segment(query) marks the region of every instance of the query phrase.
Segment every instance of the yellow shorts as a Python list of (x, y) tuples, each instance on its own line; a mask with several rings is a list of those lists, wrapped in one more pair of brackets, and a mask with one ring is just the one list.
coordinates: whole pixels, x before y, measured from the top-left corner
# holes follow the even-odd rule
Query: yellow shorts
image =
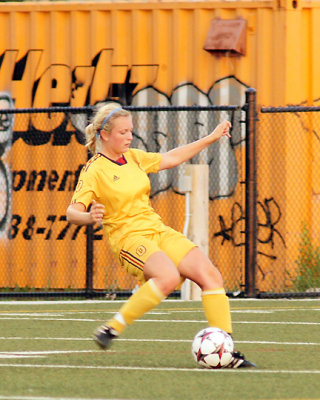
[(181, 261), (192, 248), (197, 246), (181, 233), (176, 231), (170, 227), (166, 227), (166, 231), (154, 234), (146, 235), (139, 235), (131, 236), (124, 241), (121, 249), (118, 255), (121, 265), (132, 275), (137, 277), (140, 282), (144, 282), (145, 281), (143, 269), (146, 261), (153, 253), (160, 251), (165, 252), (177, 267)]

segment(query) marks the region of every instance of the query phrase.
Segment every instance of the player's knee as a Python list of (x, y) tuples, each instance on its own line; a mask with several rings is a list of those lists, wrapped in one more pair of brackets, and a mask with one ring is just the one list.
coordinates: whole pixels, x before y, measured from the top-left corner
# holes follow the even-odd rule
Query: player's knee
[(203, 267), (205, 268), (199, 268), (198, 277), (199, 282), (198, 283), (202, 290), (205, 290), (216, 287), (223, 287), (223, 284), (224, 285), (222, 276), (220, 272), (216, 267), (212, 266), (208, 267), (210, 268)]
[(181, 282), (181, 277), (179, 273), (178, 274), (178, 270), (177, 273), (173, 276), (171, 277), (170, 282), (172, 289), (172, 291), (177, 288), (177, 287)]
[(174, 291), (178, 286), (180, 284), (181, 280), (180, 273), (179, 275), (178, 271), (175, 273), (173, 272), (169, 274), (162, 278), (160, 283), (161, 287), (161, 289), (165, 295), (167, 295)]

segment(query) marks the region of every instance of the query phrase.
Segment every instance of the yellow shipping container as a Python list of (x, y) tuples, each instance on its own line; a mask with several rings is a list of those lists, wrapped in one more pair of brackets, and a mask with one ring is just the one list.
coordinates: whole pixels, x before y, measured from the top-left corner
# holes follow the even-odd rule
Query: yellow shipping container
[[(246, 87), (256, 88), (258, 105), (282, 106), (290, 104), (313, 105), (320, 96), (320, 80), (316, 78), (320, 67), (320, 1), (284, 0), (244, 1), (212, 1), (84, 2), (48, 2), (2, 3), (0, 7), (0, 96), (8, 96), (17, 108), (64, 106), (80, 107), (111, 99), (133, 105), (215, 105), (243, 104)], [(54, 145), (52, 137), (40, 146), (32, 146), (23, 136), (30, 124), (40, 132), (44, 130), (53, 132), (63, 124), (63, 115), (38, 115), (27, 118), (16, 114), (12, 129), (18, 138), (0, 157), (5, 172), (13, 165), (16, 174), (11, 189), (14, 195), (10, 214), (21, 216), (21, 221), (14, 219), (14, 224), (19, 228), (20, 254), (8, 249), (13, 246), (12, 239), (7, 239), (7, 231), (15, 232), (9, 222), (2, 227), (0, 253), (8, 278), (0, 277), (0, 286), (28, 286), (61, 288), (85, 286), (85, 261), (75, 255), (85, 243), (80, 240), (75, 244), (63, 240), (53, 245), (37, 237), (29, 244), (28, 239), (33, 227), (43, 228), (46, 222), (46, 236), (51, 224), (64, 221), (65, 209), (71, 197), (72, 185), (66, 190), (27, 190), (27, 183), (33, 171), (47, 171), (46, 179), (58, 183), (66, 170), (75, 179), (77, 170), (86, 160), (86, 152), (73, 135), (75, 128), (68, 124), (72, 137), (69, 146)], [(258, 276), (260, 289), (269, 291), (282, 288), (275, 277), (267, 278), (270, 264), (282, 271), (293, 270), (297, 256), (301, 223), (305, 220), (312, 228), (312, 234), (316, 239), (320, 237), (319, 166), (320, 155), (319, 142), (313, 135), (314, 121), (307, 120), (308, 134), (299, 138), (299, 162), (310, 179), (303, 189), (303, 195), (298, 201), (296, 195), (297, 175), (294, 168), (297, 161), (297, 147), (293, 146), (286, 115), (282, 116), (278, 126), (264, 125), (265, 116), (261, 116), (258, 142), (260, 222), (264, 224), (275, 190), (279, 193), (275, 204), (286, 211), (280, 225), (282, 239), (271, 249), (275, 258), (269, 259), (259, 258), (259, 264), (265, 273)], [(227, 275), (232, 268), (238, 269), (237, 278), (227, 278), (229, 289), (238, 288), (243, 279), (243, 254), (228, 243), (217, 256), (212, 245), (209, 254)], [(230, 21), (231, 42), (222, 52), (218, 42), (214, 42), (218, 51), (208, 51), (204, 49), (212, 21)], [(243, 209), (235, 210), (236, 198), (244, 196), (239, 182), (245, 177), (241, 170), (233, 197), (210, 204), (211, 211), (229, 220), (232, 213), (236, 214), (235, 225), (243, 219)], [(117, 269), (107, 272), (107, 267), (96, 270), (94, 286), (103, 289), (111, 278), (124, 288), (122, 271)], [(38, 265), (30, 261), (30, 252), (45, 254), (46, 261)], [(95, 265), (102, 266), (108, 252), (100, 245)], [(210, 223), (210, 239), (216, 235), (221, 227), (217, 221)], [(22, 177), (18, 172), (23, 170), (27, 175), (24, 189), (15, 190)], [(241, 32), (244, 36), (239, 38), (231, 25), (244, 21)], [(258, 250), (262, 254), (273, 243), (260, 241)], [(240, 147), (234, 152), (237, 163), (242, 163), (243, 151)], [(81, 285), (69, 276), (71, 267), (81, 279)], [(279, 160), (279, 169), (270, 168), (275, 154)], [(175, 221), (176, 228), (182, 230), (183, 215)], [(277, 143), (276, 138), (280, 133), (284, 141)], [(52, 171), (58, 171), (57, 160), (60, 164), (57, 178)], [(273, 174), (280, 174), (281, 179), (275, 180)], [(240, 228), (236, 235), (243, 237)], [(40, 278), (34, 274), (41, 270)], [(169, 201), (165, 196), (163, 202)]]

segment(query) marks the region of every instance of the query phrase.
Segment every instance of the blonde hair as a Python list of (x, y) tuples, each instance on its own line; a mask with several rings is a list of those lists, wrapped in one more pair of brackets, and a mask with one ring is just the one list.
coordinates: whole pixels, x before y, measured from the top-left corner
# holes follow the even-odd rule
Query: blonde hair
[(87, 126), (85, 131), (86, 139), (86, 146), (92, 154), (97, 154), (100, 140), (100, 132), (103, 128), (106, 132), (111, 132), (113, 125), (113, 121), (117, 118), (121, 116), (126, 116), (131, 115), (129, 111), (125, 110), (117, 103), (110, 103), (98, 106), (94, 115), (91, 120), (91, 123)]

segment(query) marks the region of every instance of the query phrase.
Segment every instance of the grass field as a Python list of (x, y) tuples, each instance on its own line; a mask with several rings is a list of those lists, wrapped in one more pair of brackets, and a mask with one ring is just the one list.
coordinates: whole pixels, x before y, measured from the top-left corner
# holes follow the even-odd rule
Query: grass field
[(116, 340), (110, 351), (99, 351), (91, 338), (92, 331), (121, 307), (121, 301), (37, 302), (0, 302), (0, 400), (114, 399), (193, 400), (278, 399), (320, 399), (320, 299), (314, 300), (231, 300), (235, 346), (257, 365), (258, 369), (222, 370), (209, 370), (198, 368), (193, 360), (190, 349), (193, 336), (202, 328), (207, 326), (200, 302), (166, 301), (127, 329), (121, 338)]

